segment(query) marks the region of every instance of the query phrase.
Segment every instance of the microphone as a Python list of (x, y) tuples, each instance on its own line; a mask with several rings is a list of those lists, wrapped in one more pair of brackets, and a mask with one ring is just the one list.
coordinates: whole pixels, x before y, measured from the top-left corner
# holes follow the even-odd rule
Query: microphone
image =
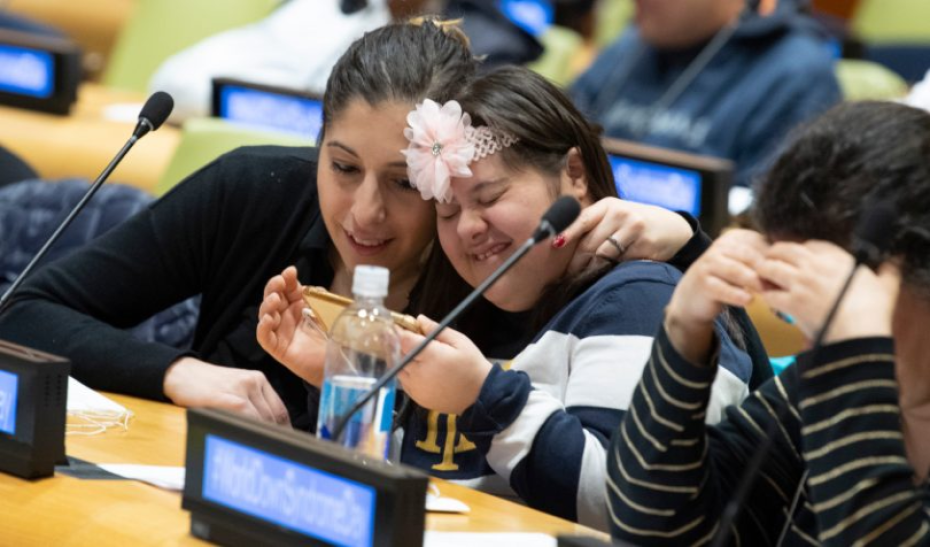
[(149, 132), (157, 130), (165, 121), (173, 108), (173, 99), (169, 94), (160, 91), (153, 94), (145, 103), (140, 113), (138, 122), (132, 135), (109, 164), (91, 185), (85, 194), (3, 295), (0, 299), (0, 314), (4, 311), (10, 302), (14, 293), (29, 274), (85, 206), (136, 142)]
[[(840, 291), (828, 312), (811, 346), (811, 360), (815, 359), (822, 347), (824, 338), (829, 329), (859, 267), (863, 265), (870, 267), (877, 266), (883, 259), (895, 235), (896, 208), (888, 202), (879, 202), (872, 208), (865, 211), (860, 217), (854, 231), (852, 244), (855, 263), (848, 274)], [(768, 425), (761, 443), (746, 467), (729, 502), (722, 513), (716, 534), (710, 544), (713, 547), (722, 547), (728, 543), (731, 527), (739, 515), (742, 507), (773, 445), (778, 426), (786, 416), (788, 406), (779, 407), (774, 418)], [(789, 523), (794, 511), (793, 506), (788, 514)], [(786, 525), (782, 535), (788, 530)]]
[(332, 437), (335, 442), (339, 442), (342, 434), (350, 418), (418, 356), (442, 331), (466, 310), (493, 284), (537, 244), (565, 230), (580, 215), (581, 207), (577, 200), (569, 196), (562, 196), (553, 203), (543, 216), (538, 227), (530, 238), (525, 241), (505, 262), (477, 287), (454, 309), (446, 315), (433, 331), (426, 335), (423, 341), (404, 357), (398, 365), (389, 371), (370, 387), (335, 424)]
[(534, 245), (544, 240), (554, 236), (566, 229), (579, 215), (581, 210), (579, 202), (570, 196), (562, 196), (552, 204), (543, 216), (538, 227), (531, 237)]
[(139, 114), (139, 119), (133, 135), (137, 140), (142, 137), (150, 131), (154, 131), (161, 127), (168, 117), (173, 109), (174, 103), (173, 99), (168, 93), (161, 91), (157, 91), (149, 97)]

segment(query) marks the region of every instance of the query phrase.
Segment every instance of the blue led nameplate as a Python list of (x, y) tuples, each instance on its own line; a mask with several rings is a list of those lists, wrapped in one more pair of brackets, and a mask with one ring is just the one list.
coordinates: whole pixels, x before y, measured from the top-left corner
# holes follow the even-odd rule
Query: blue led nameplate
[(307, 97), (296, 96), (232, 85), (224, 85), (220, 92), (219, 116), (224, 119), (261, 128), (290, 133), (315, 140), (322, 126), (323, 108), (321, 101)]
[(622, 199), (659, 206), (676, 211), (684, 211), (698, 218), (701, 213), (701, 196), (702, 180), (699, 172), (686, 169), (677, 168), (610, 155), (609, 157), (618, 191)]
[(314, 538), (340, 545), (355, 547), (369, 547), (373, 545), (376, 507), (376, 493), (373, 487), (327, 473), (208, 433), (205, 438), (205, 452), (203, 468), (203, 498), (271, 523), (285, 527)]
[(54, 91), (55, 69), (54, 59), (51, 53), (30, 48), (6, 44), (0, 44), (0, 91), (42, 99), (50, 98)]
[(17, 375), (6, 371), (0, 371), (0, 432), (15, 436), (16, 430), (16, 415), (18, 395), (18, 387), (19, 379)]
[(499, 6), (502, 13), (512, 22), (537, 38), (552, 25), (554, 20), (554, 8), (551, 1), (547, 0), (499, 0)]

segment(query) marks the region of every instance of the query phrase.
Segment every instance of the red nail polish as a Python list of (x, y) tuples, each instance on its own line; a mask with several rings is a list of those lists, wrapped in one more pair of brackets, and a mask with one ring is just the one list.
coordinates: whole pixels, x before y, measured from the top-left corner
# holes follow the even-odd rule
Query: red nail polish
[(564, 234), (559, 234), (553, 238), (552, 247), (556, 249), (559, 249), (565, 246), (567, 239)]

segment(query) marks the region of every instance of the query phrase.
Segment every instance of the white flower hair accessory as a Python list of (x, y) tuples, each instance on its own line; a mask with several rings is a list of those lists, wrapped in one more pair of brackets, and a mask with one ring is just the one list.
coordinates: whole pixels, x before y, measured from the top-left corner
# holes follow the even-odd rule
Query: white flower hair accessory
[(479, 160), (515, 143), (517, 139), (509, 134), (498, 137), (494, 131), (487, 127), (472, 127), (470, 115), (463, 112), (460, 104), (456, 101), (449, 101), (441, 105), (427, 98), (407, 115), (408, 126), (403, 132), (409, 143), (408, 148), (402, 151), (406, 158), (409, 178), (425, 200), (433, 199), (445, 203), (452, 200), (451, 177), (471, 177), (470, 163)]

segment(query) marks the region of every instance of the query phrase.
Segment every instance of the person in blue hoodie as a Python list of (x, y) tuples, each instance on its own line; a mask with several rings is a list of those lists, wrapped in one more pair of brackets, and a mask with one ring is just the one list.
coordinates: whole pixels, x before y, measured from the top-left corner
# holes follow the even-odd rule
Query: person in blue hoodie
[[(805, 14), (806, 0), (781, 0), (775, 10), (766, 17), (744, 10), (744, 0), (636, 0), (635, 24), (597, 58), (592, 67), (577, 80), (570, 92), (580, 110), (603, 126), (607, 136), (628, 139), (663, 147), (730, 159), (736, 163), (735, 185), (748, 187), (790, 129), (828, 109), (841, 99), (830, 50), (815, 21)], [(693, 79), (686, 72), (700, 64), (700, 53), (722, 43), (722, 47)]]

